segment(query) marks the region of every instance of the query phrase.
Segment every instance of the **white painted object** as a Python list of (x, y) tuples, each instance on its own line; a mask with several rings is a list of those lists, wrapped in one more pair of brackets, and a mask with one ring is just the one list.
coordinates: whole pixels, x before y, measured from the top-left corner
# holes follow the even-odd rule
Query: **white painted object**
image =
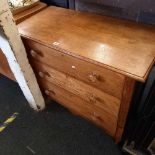
[(30, 5), (38, 1), (39, 0), (7, 0), (9, 3), (10, 4), (12, 5), (8, 7), (10, 7), (17, 8)]
[(25, 97), (29, 103), (32, 108), (36, 110), (40, 110), (44, 109), (45, 105), (44, 99), (43, 98), (34, 73), (28, 61), (25, 49), (21, 39), (18, 33), (17, 27), (16, 26), (13, 20), (13, 18), (7, 2), (6, 0), (1, 0), (0, 9), (0, 47), (6, 57), (10, 67), (21, 89), (22, 90)]

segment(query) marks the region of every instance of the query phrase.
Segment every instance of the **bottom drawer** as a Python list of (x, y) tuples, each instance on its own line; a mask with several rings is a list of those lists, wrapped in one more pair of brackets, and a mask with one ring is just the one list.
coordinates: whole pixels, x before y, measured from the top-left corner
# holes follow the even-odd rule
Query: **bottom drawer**
[(109, 134), (114, 137), (116, 131), (117, 123), (117, 118), (110, 114), (105, 112), (101, 109), (95, 106), (94, 106), (88, 102), (87, 102), (73, 94), (62, 88), (57, 86), (54, 84), (50, 82), (44, 80), (40, 78), (38, 78), (38, 81), (43, 90), (47, 92), (45, 93), (47, 94), (54, 100), (71, 110), (72, 112), (77, 114), (93, 122), (104, 129)]

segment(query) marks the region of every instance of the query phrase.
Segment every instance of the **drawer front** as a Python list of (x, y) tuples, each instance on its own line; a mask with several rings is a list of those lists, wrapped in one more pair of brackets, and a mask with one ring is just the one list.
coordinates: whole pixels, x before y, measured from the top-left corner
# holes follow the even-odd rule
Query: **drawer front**
[(108, 113), (114, 117), (117, 117), (120, 105), (120, 100), (117, 98), (110, 95), (83, 82), (69, 76), (52, 68), (37, 62), (33, 61), (33, 63), (31, 63), (37, 75), (38, 75), (44, 79), (46, 82), (46, 80), (66, 90), (89, 103), (101, 109), (107, 113)]
[(108, 113), (107, 113), (100, 108), (97, 107), (87, 102), (66, 90), (52, 83), (51, 83), (44, 79), (40, 78), (38, 78), (38, 80), (42, 88), (51, 98), (64, 106), (74, 113), (87, 119), (91, 121), (102, 128), (109, 134), (114, 137), (115, 135), (117, 124), (117, 118), (112, 115), (111, 115)]
[(27, 48), (27, 51), (30, 57), (30, 59), (34, 60), (35, 59), (56, 69), (62, 72), (75, 78), (83, 81), (90, 85), (102, 90), (107, 93), (120, 99), (121, 99), (122, 92), (124, 83), (124, 76), (116, 73), (114, 72), (92, 63), (86, 61), (79, 58), (75, 58), (75, 57), (65, 53), (57, 51), (57, 50), (47, 47), (44, 46), (40, 44), (30, 40), (24, 40), (25, 43)]

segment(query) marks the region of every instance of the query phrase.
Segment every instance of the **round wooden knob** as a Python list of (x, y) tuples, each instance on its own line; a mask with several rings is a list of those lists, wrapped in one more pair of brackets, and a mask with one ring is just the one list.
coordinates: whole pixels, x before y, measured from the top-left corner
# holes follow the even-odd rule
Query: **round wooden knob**
[(30, 51), (32, 57), (36, 58), (37, 57), (37, 53), (33, 50)]
[(99, 75), (98, 75), (94, 73), (93, 73), (89, 75), (89, 79), (91, 82), (95, 82), (99, 80)]
[(76, 68), (73, 64), (71, 67), (72, 69), (76, 69)]
[(43, 72), (39, 72), (39, 76), (42, 78), (45, 76)]
[(97, 119), (101, 116), (97, 113), (96, 112), (92, 112), (91, 116), (93, 117), (91, 118)]
[(45, 93), (48, 97), (50, 93), (48, 90), (45, 90)]
[(89, 98), (90, 102), (94, 104), (95, 102), (96, 104), (96, 98), (94, 94), (90, 95)]
[(96, 121), (97, 117), (96, 111), (95, 113), (94, 111), (91, 115), (91, 119), (94, 121)]

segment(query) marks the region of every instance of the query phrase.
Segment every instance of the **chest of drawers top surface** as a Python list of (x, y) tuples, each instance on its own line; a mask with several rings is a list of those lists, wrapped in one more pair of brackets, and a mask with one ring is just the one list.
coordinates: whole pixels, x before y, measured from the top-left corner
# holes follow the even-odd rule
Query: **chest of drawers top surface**
[(38, 42), (52, 48), (54, 48), (62, 52), (96, 64), (130, 77), (140, 81), (145, 81), (146, 78), (154, 62), (155, 54), (155, 29), (154, 27), (121, 20), (111, 18), (92, 14), (88, 13), (83, 13), (56, 7), (49, 7), (18, 24), (19, 33), (25, 38), (28, 38)]

